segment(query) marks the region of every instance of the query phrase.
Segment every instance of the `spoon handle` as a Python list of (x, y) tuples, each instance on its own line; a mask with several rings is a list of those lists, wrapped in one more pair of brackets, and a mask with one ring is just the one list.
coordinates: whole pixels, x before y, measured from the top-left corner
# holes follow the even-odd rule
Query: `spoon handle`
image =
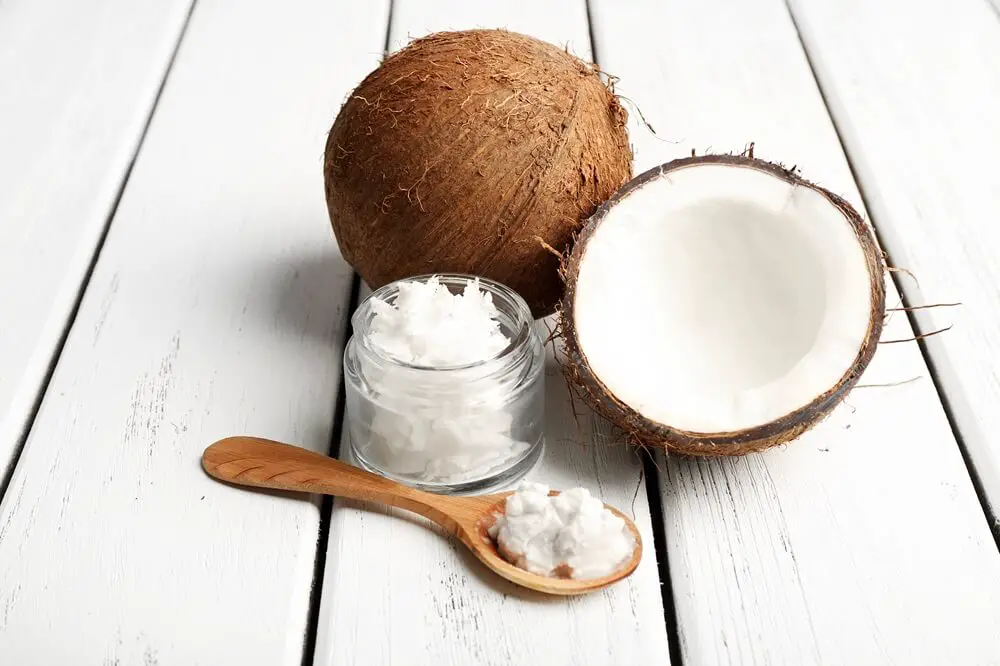
[(442, 509), (446, 508), (448, 499), (420, 491), (363, 470), (330, 457), (303, 448), (255, 437), (237, 436), (220, 440), (208, 447), (203, 454), (202, 463), (206, 472), (216, 479), (240, 485), (274, 489), (326, 494), (357, 500), (378, 502), (402, 508), (425, 516), (453, 533), (457, 525)]

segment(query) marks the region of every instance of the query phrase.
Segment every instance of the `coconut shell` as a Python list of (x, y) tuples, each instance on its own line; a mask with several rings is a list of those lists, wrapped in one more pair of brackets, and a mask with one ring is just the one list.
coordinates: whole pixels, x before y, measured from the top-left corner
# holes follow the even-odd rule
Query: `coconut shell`
[(444, 272), (477, 274), (504, 283), (524, 297), (536, 318), (552, 313), (563, 292), (558, 253), (565, 251), (587, 217), (631, 177), (632, 156), (626, 129), (627, 113), (593, 66), (552, 45), (527, 36), (500, 30), (473, 30), (428, 35), (390, 56), (355, 89), (339, 112), (327, 139), (324, 164), (326, 198), (334, 232), (343, 256), (372, 288), (412, 275)]
[[(565, 262), (566, 290), (561, 307), (560, 328), (568, 356), (563, 368), (571, 388), (592, 408), (621, 429), (631, 443), (691, 456), (736, 456), (761, 451), (796, 439), (826, 417), (851, 391), (874, 356), (882, 331), (885, 313), (884, 259), (872, 229), (846, 200), (779, 165), (743, 155), (708, 155), (679, 159), (651, 169), (636, 177), (600, 207), (585, 225)], [(841, 212), (854, 231), (865, 257), (868, 270), (872, 308), (865, 337), (854, 361), (835, 385), (800, 408), (766, 424), (738, 431), (706, 433), (683, 430), (650, 420), (617, 398), (592, 370), (582, 349), (574, 323), (574, 305), (580, 265), (590, 240), (605, 217), (614, 206), (647, 183), (671, 171), (701, 163), (727, 164), (758, 169), (797, 186), (808, 187), (825, 197)]]

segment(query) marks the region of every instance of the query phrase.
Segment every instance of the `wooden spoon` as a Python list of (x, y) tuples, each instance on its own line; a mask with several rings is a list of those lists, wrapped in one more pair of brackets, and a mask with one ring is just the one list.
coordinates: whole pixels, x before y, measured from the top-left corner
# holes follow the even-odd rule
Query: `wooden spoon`
[(430, 519), (467, 546), (487, 567), (508, 580), (524, 587), (553, 595), (578, 595), (604, 587), (631, 574), (639, 563), (642, 552), (641, 538), (634, 523), (614, 507), (606, 507), (623, 519), (634, 539), (636, 546), (632, 558), (619, 570), (605, 577), (593, 579), (556, 578), (534, 574), (519, 568), (502, 558), (487, 531), (504, 508), (506, 497), (512, 493), (461, 497), (438, 495), (417, 490), (323, 455), (302, 448), (254, 437), (230, 437), (214, 443), (205, 450), (202, 459), (203, 467), (209, 475), (224, 481), (248, 486), (334, 495), (352, 499), (378, 502), (402, 508)]

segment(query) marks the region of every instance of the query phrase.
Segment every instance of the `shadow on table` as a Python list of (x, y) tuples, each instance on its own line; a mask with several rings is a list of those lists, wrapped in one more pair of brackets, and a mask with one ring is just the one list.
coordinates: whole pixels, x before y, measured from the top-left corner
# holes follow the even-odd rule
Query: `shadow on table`
[(518, 586), (495, 574), (477, 559), (468, 548), (456, 538), (446, 535), (443, 529), (428, 519), (405, 510), (376, 503), (342, 499), (337, 499), (333, 511), (359, 511), (386, 516), (389, 520), (405, 522), (433, 534), (433, 538), (441, 539), (441, 545), (448, 545), (455, 553), (460, 562), (457, 572), (461, 572), (479, 581), (497, 595), (513, 596), (523, 600), (547, 603), (557, 602), (561, 597), (545, 594)]
[(571, 398), (562, 370), (550, 354), (546, 362), (545, 392), (546, 406), (546, 446), (543, 465), (552, 480), (570, 483), (580, 482), (603, 495), (636, 487), (642, 465), (637, 450), (625, 442), (624, 435), (605, 419), (597, 414), (578, 397)]
[(256, 277), (265, 281), (264, 296), (268, 299), (266, 312), (277, 326), (308, 341), (343, 345), (355, 279), (354, 272), (331, 243), (329, 247), (306, 254), (279, 258), (273, 263), (259, 267), (262, 274)]

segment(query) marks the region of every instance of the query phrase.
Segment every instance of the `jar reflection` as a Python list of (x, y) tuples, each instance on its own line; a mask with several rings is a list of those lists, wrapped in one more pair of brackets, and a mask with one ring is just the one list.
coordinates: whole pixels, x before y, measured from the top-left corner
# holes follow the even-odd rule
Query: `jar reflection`
[[(538, 457), (543, 445), (544, 405), (543, 347), (526, 304), (517, 294), (501, 284), (480, 278), (478, 288), (491, 296), (496, 310), (496, 319), (509, 344), (495, 356), (462, 366), (430, 367), (408, 364), (392, 357), (371, 340), (376, 300), (392, 305), (398, 297), (400, 282), (427, 281), (432, 276), (421, 276), (390, 284), (372, 294), (360, 305), (353, 318), (354, 332), (345, 352), (346, 406), (352, 454), (362, 466), (410, 485), (437, 492), (473, 492), (510, 482), (525, 474)], [(437, 275), (437, 279), (453, 293), (460, 293), (475, 278), (463, 275)]]

